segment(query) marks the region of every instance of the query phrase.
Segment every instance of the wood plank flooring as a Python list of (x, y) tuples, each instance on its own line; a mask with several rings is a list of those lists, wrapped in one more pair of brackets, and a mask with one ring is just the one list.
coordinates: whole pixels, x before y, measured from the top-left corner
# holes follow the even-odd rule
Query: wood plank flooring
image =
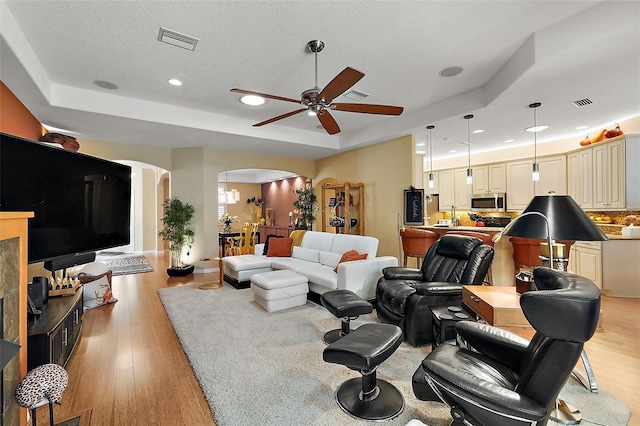
[[(85, 311), (82, 337), (66, 368), (69, 374), (69, 384), (62, 398), (62, 405), (55, 407), (55, 419), (64, 419), (91, 408), (91, 425), (187, 425), (204, 426), (215, 425), (212, 415), (157, 294), (159, 288), (206, 282), (217, 278), (217, 274), (196, 274), (183, 278), (169, 278), (166, 274), (168, 255), (146, 255), (155, 272), (113, 277), (113, 293), (120, 300), (112, 305)], [(640, 425), (640, 403), (637, 388), (640, 383), (640, 299), (626, 299), (603, 297), (603, 332), (599, 332), (587, 343), (586, 348), (599, 385), (615, 395), (632, 409), (633, 413), (630, 425)], [(38, 409), (38, 425), (48, 425), (47, 406)]]

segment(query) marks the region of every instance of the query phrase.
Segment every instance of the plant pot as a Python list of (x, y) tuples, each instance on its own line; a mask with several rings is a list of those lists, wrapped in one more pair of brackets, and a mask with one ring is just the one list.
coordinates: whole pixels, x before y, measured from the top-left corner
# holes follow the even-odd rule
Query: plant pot
[(186, 276), (192, 274), (194, 270), (194, 265), (190, 265), (185, 267), (177, 268), (167, 268), (167, 274), (170, 276)]

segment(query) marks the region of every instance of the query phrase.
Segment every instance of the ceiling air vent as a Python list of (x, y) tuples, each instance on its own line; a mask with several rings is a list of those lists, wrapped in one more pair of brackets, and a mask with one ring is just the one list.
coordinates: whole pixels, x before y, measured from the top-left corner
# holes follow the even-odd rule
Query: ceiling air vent
[(355, 100), (360, 101), (371, 95), (364, 92), (359, 91), (355, 90), (353, 90), (343, 95), (347, 98)]
[(161, 27), (160, 28), (158, 38), (159, 41), (189, 50), (194, 51), (199, 40), (196, 38), (183, 34)]
[(587, 106), (592, 104), (593, 103), (590, 99), (586, 98), (583, 99), (571, 102), (571, 104), (577, 108), (579, 108)]

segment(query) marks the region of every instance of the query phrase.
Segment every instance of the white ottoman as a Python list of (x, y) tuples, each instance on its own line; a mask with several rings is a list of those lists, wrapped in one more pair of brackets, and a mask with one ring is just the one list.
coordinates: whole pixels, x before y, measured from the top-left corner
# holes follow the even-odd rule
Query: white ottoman
[(251, 286), (254, 296), (254, 301), (268, 312), (272, 312), (306, 304), (308, 289), (308, 281), (306, 277), (289, 270), (278, 270), (251, 275)]

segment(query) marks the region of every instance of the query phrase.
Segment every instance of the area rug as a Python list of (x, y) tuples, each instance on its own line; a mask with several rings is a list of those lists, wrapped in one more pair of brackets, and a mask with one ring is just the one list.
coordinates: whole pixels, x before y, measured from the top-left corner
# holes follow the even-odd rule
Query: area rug
[(107, 265), (112, 271), (114, 276), (119, 275), (124, 275), (151, 272), (154, 270), (143, 255), (127, 254), (123, 254), (119, 255), (110, 255), (106, 256), (102, 255), (97, 256), (96, 260), (97, 260)]
[[(222, 426), (243, 424), (280, 425), (362, 425), (371, 423), (355, 419), (341, 410), (335, 402), (335, 390), (346, 380), (360, 375), (340, 365), (325, 363), (322, 358), (324, 332), (339, 327), (339, 321), (322, 307), (310, 302), (303, 306), (276, 312), (268, 313), (253, 302), (251, 289), (235, 290), (226, 283), (222, 288), (212, 291), (204, 291), (193, 285), (159, 289), (158, 293), (211, 409), (217, 425)], [(444, 426), (450, 423), (449, 410), (441, 403), (419, 401), (412, 395), (411, 376), (430, 349), (414, 348), (404, 342), (393, 355), (378, 368), (378, 377), (394, 384), (405, 397), (405, 408), (399, 416), (386, 424), (404, 425), (412, 419), (417, 419), (430, 426)], [(625, 425), (630, 415), (629, 409), (603, 389), (599, 394), (593, 394), (571, 379), (561, 394), (564, 399), (582, 410), (584, 420), (607, 425)], [(353, 327), (378, 321), (374, 314), (361, 317), (353, 323)]]

